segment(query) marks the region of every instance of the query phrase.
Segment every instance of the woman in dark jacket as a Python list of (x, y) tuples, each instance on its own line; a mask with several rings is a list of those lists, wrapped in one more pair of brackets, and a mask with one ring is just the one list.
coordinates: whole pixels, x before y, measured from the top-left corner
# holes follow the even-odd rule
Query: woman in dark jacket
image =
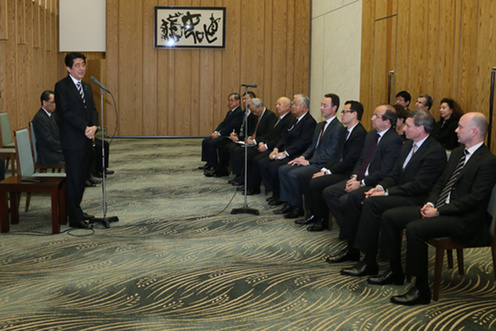
[(460, 118), (463, 114), (463, 111), (455, 100), (447, 98), (443, 98), (440, 103), (440, 119), (435, 125), (432, 134), (434, 138), (440, 142), (443, 147), (447, 150), (452, 150), (459, 146), (457, 135), (455, 131), (458, 126), (458, 122)]

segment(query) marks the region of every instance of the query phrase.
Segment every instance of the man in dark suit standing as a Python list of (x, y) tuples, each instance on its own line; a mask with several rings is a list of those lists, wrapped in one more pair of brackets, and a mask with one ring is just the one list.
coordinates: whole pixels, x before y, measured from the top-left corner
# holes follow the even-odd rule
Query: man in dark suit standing
[(284, 136), (279, 141), (268, 156), (260, 160), (257, 164), (259, 171), (267, 191), (273, 191), (273, 197), (269, 201), (269, 205), (279, 205), (283, 203), (279, 201), (280, 192), (278, 170), (280, 167), (299, 156), (306, 150), (311, 143), (316, 122), (309, 112), (310, 99), (306, 95), (298, 94), (294, 96), (292, 104), (291, 112), (295, 118), (292, 121)]
[(459, 143), (465, 144), (453, 150), (445, 170), (432, 189), (423, 206), (403, 207), (387, 210), (382, 217), (382, 248), (385, 257), (390, 260), (390, 269), (384, 275), (369, 278), (369, 283), (378, 284), (382, 280), (395, 280), (402, 279), (404, 274), (401, 264), (401, 253), (402, 231), (405, 227), (407, 245), (406, 268), (406, 275), (417, 277), (415, 284), (404, 294), (391, 297), (391, 302), (404, 305), (429, 304), (431, 296), (428, 280), (428, 249), (426, 241), (434, 238), (449, 237), (462, 244), (481, 245), (489, 243), (489, 226), (491, 218), (487, 210), (489, 199), (496, 180), (496, 158), (484, 144), (484, 138), (488, 129), (488, 122), (482, 113), (470, 112), (461, 117), (456, 131)]
[(377, 106), (371, 119), (374, 130), (369, 131), (365, 139), (364, 148), (360, 159), (356, 165), (351, 179), (343, 181), (326, 188), (323, 192), (324, 200), (340, 226), (342, 236), (348, 240), (348, 247), (337, 254), (328, 257), (326, 262), (335, 263), (351, 260), (359, 260), (359, 251), (353, 248), (355, 234), (361, 210), (351, 210), (356, 199), (364, 199), (364, 193), (375, 186), (390, 173), (398, 157), (403, 141), (394, 128), (397, 118), (396, 110), (391, 105), (385, 104)]
[(363, 114), (363, 105), (356, 101), (346, 101), (341, 114), (341, 121), (346, 127), (345, 139), (342, 159), (337, 163), (332, 160), (328, 161), (319, 171), (310, 176), (300, 176), (299, 181), (300, 188), (305, 198), (305, 208), (312, 213), (305, 219), (296, 220), (294, 223), (304, 225), (314, 223), (312, 226), (307, 227), (307, 231), (322, 231), (328, 227), (329, 211), (322, 195), (325, 188), (349, 178), (355, 165), (359, 160), (364, 144), (365, 137), (367, 132), (360, 122)]
[(41, 107), (35, 115), (32, 122), (36, 139), (37, 158), (36, 163), (40, 165), (50, 165), (64, 162), (64, 157), (60, 140), (60, 136), (54, 113), (56, 109), (55, 96), (53, 91), (47, 90), (40, 95)]
[(98, 120), (98, 114), (94, 102), (91, 86), (87, 83), (82, 81), (86, 71), (86, 57), (80, 53), (74, 52), (66, 55), (65, 64), (69, 75), (55, 84), (56, 113), (59, 124), (61, 143), (66, 165), (66, 201), (70, 227), (91, 229), (92, 225), (88, 223), (80, 205), (84, 192), (86, 178), (89, 172), (93, 139), (97, 130)]
[(303, 176), (309, 177), (320, 170), (325, 163), (330, 162), (335, 165), (341, 159), (345, 132), (344, 127), (336, 116), (340, 103), (340, 99), (336, 94), (328, 93), (323, 98), (320, 108), (322, 116), (325, 120), (317, 124), (313, 136), (311, 145), (298, 157), (292, 160), (286, 165), (280, 167), (278, 172), (280, 184), (280, 200), (286, 203), (287, 207), (282, 210), (285, 218), (296, 218), (304, 215), (302, 194), (298, 183), (298, 179)]
[(395, 166), (391, 173), (376, 186), (365, 193), (365, 201), (361, 197), (351, 202), (357, 210), (362, 210), (355, 238), (355, 248), (366, 253), (365, 259), (350, 268), (342, 269), (341, 274), (359, 276), (377, 274), (378, 268), (377, 259), (381, 215), (386, 210), (397, 207), (418, 205), (424, 201), (435, 182), (444, 170), (446, 163), (446, 153), (444, 149), (431, 134), (435, 123), (433, 118), (427, 111), (419, 110), (410, 114), (405, 123), (405, 133), (408, 140), (403, 146)]
[(259, 170), (257, 165), (260, 160), (267, 157), (286, 132), (294, 118), (293, 117), (290, 112), (291, 106), (291, 102), (288, 98), (283, 96), (278, 99), (276, 103), (276, 108), (278, 117), (274, 125), (265, 136), (260, 138), (256, 152), (254, 155), (248, 154), (248, 163), (247, 190), (248, 194), (255, 194), (260, 192), (261, 178)]
[(202, 145), (202, 161), (206, 162), (205, 166), (200, 167), (206, 175), (215, 172), (215, 168), (218, 167), (217, 144), (223, 140), (229, 138), (229, 135), (240, 127), (243, 120), (244, 113), (240, 105), (240, 95), (237, 93), (231, 93), (228, 97), (228, 106), (230, 110), (226, 114), (224, 120), (220, 123), (211, 135), (203, 140)]

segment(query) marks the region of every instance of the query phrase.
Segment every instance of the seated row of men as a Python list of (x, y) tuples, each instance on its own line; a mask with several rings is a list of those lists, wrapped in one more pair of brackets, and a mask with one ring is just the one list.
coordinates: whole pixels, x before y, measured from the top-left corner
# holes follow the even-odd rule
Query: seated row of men
[[(247, 192), (253, 194), (260, 192), (260, 181), (274, 195), (268, 199), (270, 205), (284, 205), (274, 213), (290, 218), (304, 216), (303, 199), (308, 217), (296, 220), (297, 224), (313, 224), (307, 228), (311, 232), (326, 229), (330, 210), (340, 227), (340, 237), (347, 240), (347, 248), (327, 258), (328, 263), (358, 262), (352, 266), (341, 270), (342, 275), (367, 276), (370, 284), (403, 284), (406, 276), (416, 276), (415, 284), (406, 293), (390, 298), (393, 303), (408, 305), (429, 303), (431, 298), (428, 280), (428, 256), (426, 240), (448, 236), (463, 244), (483, 245), (489, 242), (489, 225), (491, 218), (487, 211), (489, 198), (496, 181), (496, 158), (483, 143), (489, 126), (484, 115), (476, 112), (467, 113), (459, 119), (456, 133), (461, 146), (453, 150), (448, 162), (446, 151), (431, 134), (435, 124), (434, 118), (425, 110), (411, 111), (405, 121), (405, 143), (395, 130), (397, 115), (395, 108), (388, 104), (378, 105), (371, 118), (373, 129), (367, 132), (360, 122), (364, 107), (357, 101), (347, 101), (341, 113), (341, 123), (336, 117), (340, 98), (334, 94), (326, 94), (321, 103), (321, 114), (325, 120), (317, 124), (309, 112), (309, 97), (300, 94), (295, 96), (291, 105), (286, 97), (280, 98), (276, 107), (279, 115), (288, 113), (290, 106), (293, 117), (284, 116), (279, 122), (269, 121), (264, 132), (259, 131), (264, 114), (271, 114), (256, 97), (249, 102), (254, 130), (247, 129), (248, 154), (247, 163)], [(239, 155), (240, 146), (220, 132), (220, 136), (207, 138), (204, 142), (204, 149), (221, 137), (215, 144), (220, 154), (225, 145), (230, 156)], [(377, 257), (380, 247), (383, 256), (390, 261), (390, 269), (379, 275)], [(402, 229), (406, 229), (407, 250), (406, 269), (401, 264)], [(290, 118), (277, 138), (268, 143), (267, 136), (274, 138), (277, 127), (286, 117)], [(240, 95), (231, 94), (233, 106)], [(364, 259), (360, 261), (360, 251), (365, 253)]]

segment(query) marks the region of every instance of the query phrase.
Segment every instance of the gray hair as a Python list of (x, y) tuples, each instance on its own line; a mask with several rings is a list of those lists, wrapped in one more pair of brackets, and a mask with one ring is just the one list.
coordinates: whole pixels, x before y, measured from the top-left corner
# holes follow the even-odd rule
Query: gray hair
[(303, 94), (297, 94), (293, 97), (296, 98), (300, 100), (301, 105), (306, 105), (309, 110), (310, 108), (310, 100), (308, 96)]
[(431, 133), (434, 127), (435, 123), (435, 121), (431, 114), (427, 111), (423, 110), (417, 110), (412, 112), (412, 113), (408, 116), (413, 118), (414, 124), (416, 127), (423, 126), (426, 133)]
[(264, 107), (264, 104), (260, 98), (255, 98), (251, 100), (249, 104), (250, 105), (257, 108), (261, 106)]

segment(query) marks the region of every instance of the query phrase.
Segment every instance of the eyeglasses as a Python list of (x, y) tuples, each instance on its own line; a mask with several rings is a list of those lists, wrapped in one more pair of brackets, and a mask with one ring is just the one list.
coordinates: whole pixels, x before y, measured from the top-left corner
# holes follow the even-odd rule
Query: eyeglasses
[(291, 104), (291, 107), (296, 107), (302, 105), (294, 102), (291, 102), (290, 106)]
[(350, 113), (354, 112), (354, 110), (343, 110), (342, 112), (343, 114)]

